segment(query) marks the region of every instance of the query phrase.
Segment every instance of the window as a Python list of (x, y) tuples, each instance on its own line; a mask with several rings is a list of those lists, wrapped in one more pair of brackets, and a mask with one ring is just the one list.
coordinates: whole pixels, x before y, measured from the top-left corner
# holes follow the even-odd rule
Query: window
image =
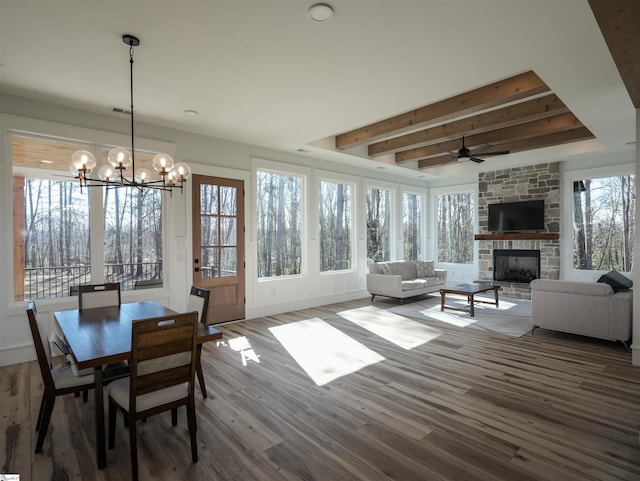
[(437, 224), (437, 261), (442, 262), (468, 264), (474, 263), (474, 192), (461, 192), (463, 193), (444, 194), (436, 196)]
[[(136, 281), (162, 279), (162, 201), (160, 192), (127, 188), (83, 188), (81, 193), (79, 183), (68, 174), (68, 166), (72, 153), (80, 148), (92, 150), (90, 146), (56, 140), (13, 135), (12, 140), (14, 180), (14, 300), (57, 298), (74, 294), (78, 285), (105, 282), (120, 282), (123, 290), (134, 289)], [(152, 155), (136, 154), (136, 166), (150, 163)]]
[(234, 186), (201, 183), (200, 188), (200, 232), (201, 238), (199, 244), (201, 255), (201, 278), (233, 277), (238, 275), (238, 239), (237, 234), (238, 214), (237, 207), (238, 189)]
[(366, 209), (367, 247), (367, 258), (375, 262), (390, 260), (390, 229), (391, 219), (390, 215), (391, 209), (391, 191), (373, 187), (369, 187), (367, 192)]
[(343, 270), (352, 268), (352, 186), (349, 184), (319, 180), (319, 206), (320, 272)]
[(284, 276), (297, 275), (301, 273), (302, 250), (301, 241), (302, 219), (302, 177), (257, 170), (257, 218), (258, 278), (266, 278)]
[(71, 286), (87, 283), (91, 283), (89, 232), (89, 204), (86, 189), (81, 195), (78, 183), (14, 176), (15, 211), (14, 224), (16, 240), (14, 247), (14, 257), (16, 280), (14, 284), (14, 301), (67, 296)]
[(635, 223), (635, 175), (621, 175), (609, 177), (580, 180), (573, 182), (574, 216), (574, 247), (573, 251), (574, 267), (581, 270), (615, 270), (630, 273), (632, 266), (632, 252)]
[(422, 214), (422, 198), (419, 194), (403, 193), (403, 228), (404, 250), (404, 260), (420, 260), (422, 251), (421, 246)]

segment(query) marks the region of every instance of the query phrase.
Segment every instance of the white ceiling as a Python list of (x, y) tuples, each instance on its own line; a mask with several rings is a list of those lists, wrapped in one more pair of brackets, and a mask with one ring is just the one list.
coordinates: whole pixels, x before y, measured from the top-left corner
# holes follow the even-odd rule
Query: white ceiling
[[(604, 149), (611, 152), (634, 148), (626, 143), (635, 140), (635, 111), (586, 0), (329, 0), (335, 11), (332, 21), (313, 23), (306, 14), (312, 0), (206, 0), (194, 1), (142, 0), (77, 1), (65, 0), (0, 0), (0, 92), (111, 115), (111, 106), (129, 108), (129, 73), (128, 48), (120, 39), (125, 32), (138, 36), (142, 44), (135, 49), (135, 120), (289, 152), (306, 149), (315, 157), (361, 164), (367, 150), (345, 154), (319, 147), (331, 147), (334, 135), (533, 69), (598, 139), (492, 159), (493, 166), (569, 158), (574, 153)], [(415, 176), (414, 164), (390, 169)], [(193, 119), (181, 113), (188, 108), (199, 112)], [(378, 167), (380, 159), (367, 161)]]

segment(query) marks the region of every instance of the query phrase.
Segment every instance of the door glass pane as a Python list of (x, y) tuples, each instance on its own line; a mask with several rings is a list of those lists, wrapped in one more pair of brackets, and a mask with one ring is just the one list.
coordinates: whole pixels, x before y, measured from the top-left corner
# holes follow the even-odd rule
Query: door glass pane
[(217, 217), (201, 216), (201, 245), (206, 246), (217, 246), (218, 242)]
[(234, 247), (230, 248), (222, 248), (221, 251), (222, 256), (221, 261), (221, 276), (226, 277), (233, 276), (237, 276), (237, 249)]
[(236, 208), (236, 195), (237, 189), (233, 187), (221, 186), (220, 189), (220, 215), (229, 215), (233, 216), (237, 215)]
[(235, 218), (221, 218), (221, 245), (230, 246), (236, 245), (236, 224), (237, 222)]
[(200, 191), (200, 195), (201, 199), (200, 202), (201, 214), (207, 214), (218, 215), (218, 187), (214, 185), (201, 185)]
[(219, 266), (218, 259), (219, 249), (215, 248), (201, 248), (201, 266), (200, 270), (203, 278), (210, 278), (219, 276)]

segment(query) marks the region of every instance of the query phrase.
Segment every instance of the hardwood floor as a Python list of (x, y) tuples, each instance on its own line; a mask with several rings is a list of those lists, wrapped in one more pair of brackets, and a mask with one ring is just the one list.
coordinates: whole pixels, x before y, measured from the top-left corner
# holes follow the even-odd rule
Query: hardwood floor
[[(516, 338), (414, 318), (444, 332), (439, 338), (407, 351), (337, 315), (340, 311), (369, 305), (369, 298), (221, 326), (225, 341), (204, 346), (202, 361), (210, 398), (204, 400), (196, 386), (199, 462), (191, 464), (186, 413), (181, 409), (178, 426), (172, 429), (169, 415), (152, 417), (138, 427), (140, 480), (370, 480), (501, 480), (516, 481), (563, 480), (640, 480), (640, 368), (631, 366), (631, 356), (618, 344), (541, 331)], [(57, 400), (42, 454), (34, 455), (35, 427), (43, 386), (36, 362), (0, 367), (0, 473), (20, 473), (22, 480), (120, 480), (130, 478), (128, 435), (119, 418), (115, 449), (107, 452), (107, 468), (97, 472), (94, 451), (93, 392), (87, 403), (68, 395)], [(386, 358), (382, 361), (318, 387), (273, 336), (269, 327), (317, 317)], [(376, 299), (374, 306), (395, 306), (398, 302)]]

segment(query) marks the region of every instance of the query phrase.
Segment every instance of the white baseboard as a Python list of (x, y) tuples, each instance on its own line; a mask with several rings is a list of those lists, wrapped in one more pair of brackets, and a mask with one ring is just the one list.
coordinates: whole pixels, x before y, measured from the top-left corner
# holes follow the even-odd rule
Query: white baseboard
[(33, 344), (28, 344), (30, 345), (16, 346), (0, 349), (0, 366), (15, 364), (32, 361), (36, 359), (35, 350)]
[(245, 320), (253, 319), (273, 315), (304, 309), (316, 307), (335, 303), (370, 297), (370, 294), (365, 290), (352, 292), (337, 295), (332, 295), (320, 298), (307, 299), (296, 301), (259, 306), (246, 310), (245, 315)]

